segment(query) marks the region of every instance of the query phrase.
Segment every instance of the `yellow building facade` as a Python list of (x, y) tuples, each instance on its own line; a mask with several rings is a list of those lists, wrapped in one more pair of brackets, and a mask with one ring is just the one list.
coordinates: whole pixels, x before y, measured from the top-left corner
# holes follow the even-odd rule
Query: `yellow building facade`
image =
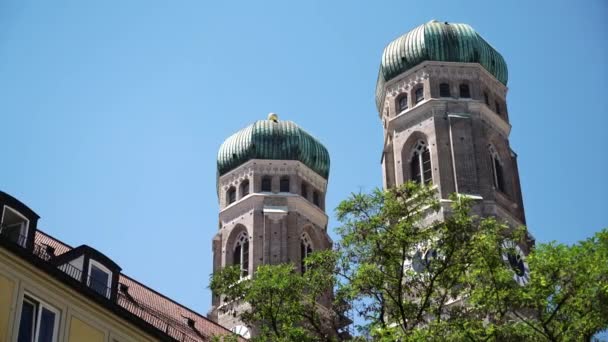
[(22, 203), (4, 192), (0, 192), (0, 342), (115, 342), (138, 341), (182, 341), (187, 342), (208, 341), (217, 336), (230, 336), (231, 332), (182, 305), (171, 300), (122, 273), (119, 267), (103, 254), (88, 246), (71, 247), (37, 229), (38, 216)]

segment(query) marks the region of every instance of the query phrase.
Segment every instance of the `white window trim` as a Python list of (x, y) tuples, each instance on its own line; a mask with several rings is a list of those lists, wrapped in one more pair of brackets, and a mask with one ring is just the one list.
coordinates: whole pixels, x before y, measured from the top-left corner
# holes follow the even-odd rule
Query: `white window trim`
[[(1, 232), (1, 228), (5, 218), (6, 210), (8, 209), (21, 218), (25, 221), (25, 228), (22, 224), (20, 235), (24, 236), (27, 238), (29, 231), (29, 225), (30, 221), (22, 214), (18, 211), (11, 207), (4, 204), (2, 213), (2, 217), (0, 221), (0, 234)], [(25, 247), (26, 241), (24, 239), (22, 247)]]
[[(409, 163), (410, 166), (414, 158), (418, 158), (419, 165), (419, 169), (421, 180), (421, 184), (425, 184), (430, 181), (433, 184), (433, 178), (432, 173), (433, 167), (432, 154), (429, 145), (423, 140), (418, 140), (412, 149), (410, 154)], [(423, 157), (422, 155), (425, 149), (429, 150), (430, 160), (429, 158), (431, 173), (431, 178), (432, 179), (428, 180), (424, 178), (424, 172)], [(410, 179), (412, 179), (413, 175), (410, 175)], [(411, 166), (410, 169), (411, 171)]]
[(18, 327), (20, 324), (20, 320), (22, 316), (23, 307), (23, 303), (26, 301), (33, 304), (37, 304), (36, 319), (34, 323), (34, 341), (38, 341), (39, 337), (40, 321), (41, 320), (42, 308), (44, 308), (54, 313), (55, 317), (53, 329), (53, 335), (52, 342), (57, 342), (59, 333), (59, 323), (61, 319), (61, 311), (47, 302), (42, 300), (36, 296), (33, 295), (28, 292), (23, 294), (21, 301), (21, 309), (19, 313), (19, 320)]
[[(493, 185), (496, 190), (499, 190), (499, 186), (498, 173), (496, 169), (495, 162), (496, 159), (502, 168), (503, 166), (503, 178), (504, 176), (504, 165), (499, 155), (494, 146), (490, 144), (489, 147), (488, 147), (491, 159), (491, 164), (493, 180)], [(502, 181), (503, 181), (504, 184), (504, 178)]]
[[(247, 275), (243, 275), (244, 269), (243, 270), (244, 258), (244, 249), (243, 247), (246, 241), (248, 244), (248, 257), (250, 253), (249, 247), (250, 243), (248, 233), (245, 231), (241, 231), (237, 237), (233, 246), (233, 255), (235, 250), (240, 244), (241, 248), (239, 257), (240, 279), (247, 278), (250, 274), (249, 269), (249, 260), (247, 260)], [(234, 264), (234, 259), (233, 262)]]
[[(312, 241), (308, 233), (304, 232), (303, 232), (300, 239), (300, 243), (305, 246), (304, 247), (304, 255), (301, 255), (301, 258), (302, 264), (304, 260), (314, 252), (314, 249)], [(304, 268), (302, 271), (308, 271), (308, 267), (304, 265), (305, 270)], [(308, 252), (308, 248), (310, 248), (310, 255)]]
[[(90, 287), (91, 272), (92, 266), (94, 266), (104, 272), (108, 274), (108, 279), (106, 284), (107, 288), (111, 289), (112, 279), (113, 273), (106, 267), (102, 264), (93, 259), (89, 258), (89, 262), (87, 276), (87, 286)], [(108, 297), (111, 296), (111, 293), (108, 293)]]

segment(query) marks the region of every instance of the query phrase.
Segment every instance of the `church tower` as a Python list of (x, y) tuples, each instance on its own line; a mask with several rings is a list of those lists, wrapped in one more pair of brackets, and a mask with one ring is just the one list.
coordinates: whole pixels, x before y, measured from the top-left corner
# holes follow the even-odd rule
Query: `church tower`
[[(213, 269), (215, 273), (225, 266), (240, 265), (242, 279), (250, 277), (260, 264), (294, 263), (300, 272), (304, 271), (303, 259), (313, 251), (332, 248), (332, 242), (327, 232), (328, 217), (325, 212), (325, 198), (329, 173), (330, 160), (328, 151), (319, 141), (291, 121), (280, 121), (276, 114), (270, 114), (267, 120), (259, 120), (230, 136), (219, 148), (217, 164), (218, 172), (217, 187), (220, 211), (219, 216), (219, 229), (213, 240)], [(225, 303), (218, 297), (214, 295), (210, 317), (218, 323), (246, 337), (256, 333), (239, 321), (237, 312), (243, 309), (246, 303)]]
[(442, 202), (439, 220), (449, 211), (449, 195), (455, 192), (476, 198), (474, 210), (477, 215), (498, 217), (514, 227), (525, 224), (525, 218), (516, 155), (509, 145), (510, 123), (507, 102), (507, 65), (502, 56), (469, 25), (444, 22), (431, 21), (417, 27), (388, 44), (383, 53), (376, 88), (376, 104), (384, 130), (384, 144), (382, 159), (384, 188), (392, 187), (410, 180), (432, 184), (437, 190)]

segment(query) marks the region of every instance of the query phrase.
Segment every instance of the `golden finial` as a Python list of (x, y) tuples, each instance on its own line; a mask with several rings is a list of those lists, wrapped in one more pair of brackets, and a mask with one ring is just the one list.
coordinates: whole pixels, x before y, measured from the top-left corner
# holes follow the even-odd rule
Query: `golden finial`
[(269, 113), (268, 118), (268, 120), (275, 122), (275, 123), (278, 122), (278, 115), (275, 113)]

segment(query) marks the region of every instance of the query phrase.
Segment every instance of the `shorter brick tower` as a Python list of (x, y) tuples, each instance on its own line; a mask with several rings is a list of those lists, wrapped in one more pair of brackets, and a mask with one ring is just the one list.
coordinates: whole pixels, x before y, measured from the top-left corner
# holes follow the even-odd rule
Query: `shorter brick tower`
[[(330, 162), (328, 151), (320, 142), (291, 121), (279, 121), (276, 114), (270, 114), (267, 120), (259, 120), (230, 136), (221, 146), (218, 153), (218, 173), (217, 186), (220, 211), (219, 216), (219, 230), (213, 241), (213, 266), (214, 272), (231, 265), (240, 265), (242, 278), (251, 277), (259, 265), (291, 262), (303, 269), (302, 260), (313, 251), (331, 248), (332, 242), (327, 233), (328, 217), (325, 212), (325, 200)], [(255, 333), (255, 327), (246, 327), (238, 318), (238, 311), (243, 309), (246, 303), (225, 303), (214, 295), (210, 317), (218, 323), (246, 337)]]

